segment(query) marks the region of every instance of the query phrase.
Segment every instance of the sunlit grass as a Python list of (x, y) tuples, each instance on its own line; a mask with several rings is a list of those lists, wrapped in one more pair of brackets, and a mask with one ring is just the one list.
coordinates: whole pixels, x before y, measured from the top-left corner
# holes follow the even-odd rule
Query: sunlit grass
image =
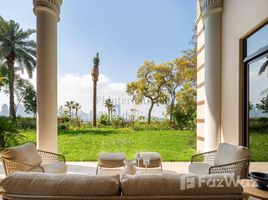
[[(68, 161), (95, 161), (98, 159), (98, 155), (102, 152), (122, 152), (126, 153), (128, 159), (133, 159), (135, 153), (139, 151), (155, 151), (160, 153), (164, 161), (189, 161), (191, 157), (195, 152), (196, 137), (195, 134), (188, 131), (167, 130), (151, 131), (134, 131), (131, 129), (126, 128), (122, 129), (110, 129), (101, 128), (97, 129), (90, 129), (78, 131), (68, 131), (60, 132), (58, 137), (59, 147), (59, 153), (63, 154)], [(36, 133), (32, 130), (28, 130), (22, 132), (29, 142), (30, 141), (35, 142)]]
[(250, 149), (251, 157), (252, 161), (268, 161), (268, 132), (266, 132), (264, 131), (263, 133), (257, 132), (250, 133)]

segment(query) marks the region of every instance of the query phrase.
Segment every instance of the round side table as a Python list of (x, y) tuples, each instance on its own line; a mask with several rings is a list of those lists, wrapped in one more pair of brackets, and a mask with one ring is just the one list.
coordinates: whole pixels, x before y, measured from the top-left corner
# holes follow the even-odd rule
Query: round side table
[(255, 182), (253, 180), (247, 179), (241, 179), (239, 182), (243, 188), (243, 190), (244, 194), (248, 197), (253, 197), (263, 200), (268, 200), (268, 191), (261, 190), (257, 188), (256, 189)]
[(134, 160), (125, 160), (124, 163), (125, 164), (124, 171), (125, 174), (133, 175), (135, 174), (137, 170), (135, 166), (136, 165), (136, 161)]

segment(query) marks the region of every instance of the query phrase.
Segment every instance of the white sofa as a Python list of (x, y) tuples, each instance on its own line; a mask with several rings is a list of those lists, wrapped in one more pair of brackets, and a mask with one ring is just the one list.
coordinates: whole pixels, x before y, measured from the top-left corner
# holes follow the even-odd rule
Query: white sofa
[(124, 175), (120, 178), (119, 176), (95, 176), (71, 174), (53, 174), (26, 172), (20, 172), (7, 176), (0, 184), (4, 191), (3, 196), (3, 200), (21, 200), (32, 199), (36, 200), (45, 199), (63, 199), (67, 200), (82, 199), (116, 200), (123, 199), (130, 199), (134, 200), (147, 199), (192, 199), (190, 200), (199, 199), (238, 199), (243, 200), (242, 188), (241, 185), (232, 181), (233, 176), (213, 175), (201, 176), (189, 174), (158, 174), (136, 175), (134, 176)]

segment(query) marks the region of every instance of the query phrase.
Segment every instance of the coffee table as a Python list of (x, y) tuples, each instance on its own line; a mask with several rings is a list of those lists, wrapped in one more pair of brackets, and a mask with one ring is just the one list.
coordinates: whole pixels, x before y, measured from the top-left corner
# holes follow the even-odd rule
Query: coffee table
[(263, 200), (268, 200), (268, 191), (264, 191), (259, 189), (255, 187), (255, 182), (253, 180), (247, 179), (242, 179), (238, 182), (242, 185), (244, 194), (248, 197), (253, 197)]

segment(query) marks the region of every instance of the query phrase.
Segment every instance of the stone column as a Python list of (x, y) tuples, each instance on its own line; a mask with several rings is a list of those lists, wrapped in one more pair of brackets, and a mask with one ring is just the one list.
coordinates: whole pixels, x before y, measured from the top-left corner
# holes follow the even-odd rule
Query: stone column
[(208, 151), (216, 149), (218, 144), (220, 141), (221, 114), (221, 47), (221, 31), (222, 12), (223, 0), (203, 0), (201, 3), (201, 9), (205, 27), (205, 123), (204, 134), (205, 150)]
[(59, 22), (60, 5), (62, 4), (62, 0), (33, 0), (34, 8), (34, 12), (36, 16), (37, 24), (37, 94), (37, 147), (42, 150), (54, 152), (57, 153), (57, 22)]

